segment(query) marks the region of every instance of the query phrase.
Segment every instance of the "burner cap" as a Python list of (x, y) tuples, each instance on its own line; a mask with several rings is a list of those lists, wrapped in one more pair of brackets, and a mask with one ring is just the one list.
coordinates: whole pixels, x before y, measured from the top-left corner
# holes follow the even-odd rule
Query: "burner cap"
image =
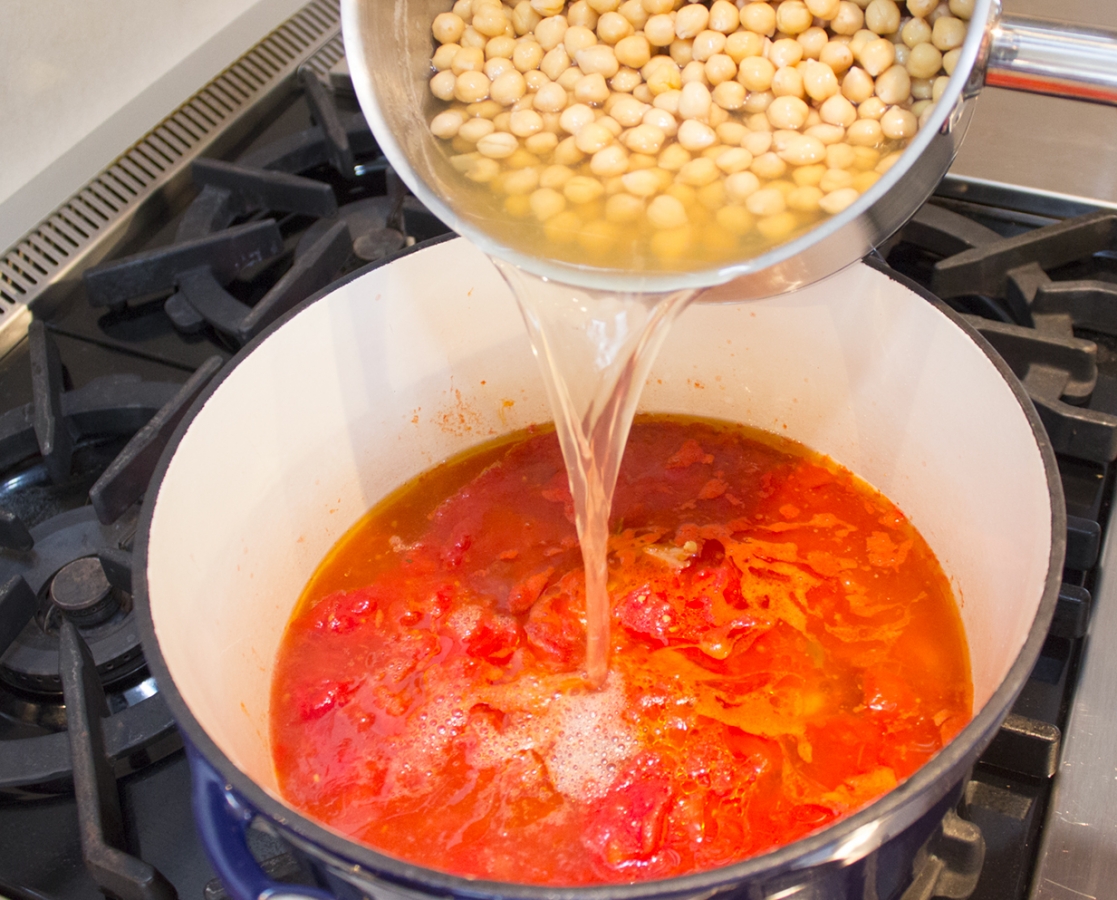
[(353, 241), (353, 251), (358, 258), (366, 262), (372, 262), (383, 258), (405, 247), (405, 237), (398, 230), (387, 228), (374, 230), (358, 235)]
[(67, 564), (55, 575), (50, 588), (51, 598), (57, 607), (78, 626), (89, 626), (101, 623), (112, 617), (119, 607), (100, 561), (95, 557), (85, 557)]

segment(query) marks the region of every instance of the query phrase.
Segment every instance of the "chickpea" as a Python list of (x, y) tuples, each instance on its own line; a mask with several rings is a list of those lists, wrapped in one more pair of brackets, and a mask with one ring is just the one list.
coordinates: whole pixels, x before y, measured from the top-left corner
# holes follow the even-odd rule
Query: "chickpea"
[(864, 15), (861, 8), (849, 0), (840, 0), (838, 12), (830, 22), (830, 30), (834, 33), (840, 35), (852, 35), (862, 28), (864, 21)]
[(737, 7), (729, 0), (717, 0), (711, 5), (707, 28), (728, 35), (736, 31), (740, 23), (740, 15)]
[(668, 46), (668, 51), (671, 58), (681, 69), (693, 60), (693, 39), (687, 39), (677, 38)]
[(939, 0), (907, 0), (907, 7), (912, 16), (926, 18), (939, 5)]
[(911, 95), (911, 80), (907, 69), (899, 65), (894, 65), (881, 74), (876, 80), (875, 88), (876, 96), (886, 104), (891, 105), (899, 104), (907, 101)]
[(630, 22), (614, 10), (601, 15), (596, 24), (596, 34), (599, 41), (609, 45), (615, 45), (621, 40), (632, 35), (635, 30)]
[(862, 68), (852, 67), (847, 73), (841, 84), (841, 94), (852, 103), (859, 103), (874, 95), (875, 87), (873, 80)]
[(748, 31), (770, 37), (776, 32), (776, 11), (768, 2), (749, 2), (740, 9), (740, 24)]
[(677, 38), (693, 38), (706, 29), (709, 21), (709, 9), (700, 3), (693, 3), (685, 6), (675, 14), (674, 30)]
[(534, 30), (535, 39), (546, 53), (560, 45), (568, 28), (568, 23), (565, 17), (561, 15), (553, 15), (541, 20)]
[(745, 87), (734, 81), (724, 81), (716, 86), (712, 93), (712, 99), (717, 106), (725, 110), (733, 111), (743, 108), (746, 96)]
[(786, 202), (789, 209), (802, 212), (813, 212), (819, 209), (819, 204), (824, 194), (817, 186), (805, 185), (798, 187), (787, 195)]
[(578, 51), (575, 55), (579, 69), (586, 74), (598, 74), (605, 78), (611, 78), (619, 72), (620, 65), (615, 55), (613, 48), (605, 44), (595, 44)]
[(716, 87), (724, 83), (731, 83), (737, 73), (737, 67), (730, 56), (719, 52), (705, 62), (705, 71), (706, 79), (712, 86)]
[(715, 159), (715, 165), (725, 174), (730, 175), (748, 170), (753, 160), (753, 155), (746, 149), (741, 146), (722, 150)]
[(661, 14), (649, 18), (643, 32), (645, 38), (652, 47), (667, 47), (677, 38), (674, 19), (669, 15)]
[(632, 94), (634, 90), (640, 87), (644, 87), (642, 78), (637, 70), (622, 66), (616, 75), (612, 78), (608, 80), (608, 84), (614, 92), (624, 94)]
[(583, 26), (570, 25), (563, 36), (562, 45), (570, 58), (576, 58), (580, 51), (599, 44), (593, 30)]
[(884, 38), (878, 38), (866, 43), (860, 53), (854, 52), (863, 69), (874, 78), (893, 65), (895, 61), (895, 48), (891, 41)]
[(707, 157), (699, 157), (688, 162), (680, 169), (676, 176), (676, 180), (680, 183), (696, 187), (702, 187), (716, 181), (721, 177), (717, 166), (713, 160)]
[(879, 120), (889, 106), (878, 97), (874, 96), (864, 101), (857, 107), (858, 119), (868, 119)]
[(503, 106), (509, 106), (522, 98), (527, 91), (525, 77), (518, 71), (513, 69), (497, 77), (491, 82), (489, 93), (492, 99)]
[(936, 20), (933, 25), (931, 42), (935, 47), (944, 52), (959, 48), (964, 42), (966, 34), (966, 23), (960, 19), (950, 16), (943, 16)]
[(590, 169), (593, 174), (602, 177), (620, 176), (628, 170), (628, 152), (626, 148), (615, 143), (594, 153), (590, 162)]
[(508, 130), (514, 135), (521, 138), (527, 138), (542, 131), (544, 126), (542, 116), (534, 110), (521, 110), (511, 114), (511, 119)]
[(642, 34), (635, 34), (623, 38), (617, 42), (614, 48), (614, 52), (619, 64), (634, 70), (642, 68), (651, 58), (651, 46), (646, 36)]
[(798, 41), (788, 38), (775, 41), (769, 48), (767, 58), (777, 69), (789, 66), (794, 66), (803, 59), (803, 47)]
[(764, 38), (754, 32), (746, 31), (736, 31), (727, 37), (725, 49), (725, 53), (739, 66), (744, 59), (751, 57), (761, 57), (764, 47)]
[(854, 60), (853, 54), (848, 45), (840, 42), (831, 40), (820, 50), (819, 61), (823, 64), (828, 65), (837, 77), (843, 76), (853, 64)]
[(912, 112), (893, 105), (880, 119), (881, 128), (885, 137), (892, 140), (900, 140), (912, 137), (916, 133), (918, 126), (917, 117)]
[(949, 0), (949, 9), (952, 15), (960, 19), (968, 21), (972, 18), (975, 4), (973, 0)]
[(523, 73), (528, 90), (528, 94), (534, 101), (534, 93), (552, 81), (540, 70), (530, 70)]
[(775, 99), (767, 110), (767, 118), (775, 128), (798, 129), (805, 123), (809, 112), (809, 107), (803, 100), (793, 96), (782, 96)]
[(643, 198), (653, 197), (661, 191), (661, 182), (655, 171), (651, 169), (644, 169), (631, 172), (621, 176), (622, 183), (626, 191), (636, 197)]
[(644, 199), (625, 193), (618, 193), (609, 197), (605, 205), (605, 217), (607, 221), (616, 224), (628, 224), (636, 221), (644, 215), (645, 208)]
[[(852, 186), (854, 175), (845, 167), (840, 168), (831, 168), (826, 170), (818, 185), (824, 193), (829, 193)], [(853, 157), (851, 152), (851, 162)]]
[(731, 147), (740, 146), (743, 139), (748, 132), (747, 128), (739, 122), (730, 121), (718, 126), (715, 130), (718, 138), (722, 143)]
[(768, 91), (771, 87), (776, 69), (772, 62), (762, 57), (751, 57), (740, 62), (738, 69), (737, 79), (748, 91), (759, 92)]
[(842, 126), (822, 122), (811, 125), (804, 130), (804, 134), (815, 137), (822, 142), (824, 146), (828, 146), (843, 141), (846, 135), (846, 129)]
[[(775, 98), (774, 94), (770, 91), (752, 92), (747, 95), (743, 111), (755, 115), (762, 115)], [(757, 120), (749, 119), (749, 128), (756, 130), (766, 130), (766, 125)]]
[(670, 65), (663, 65), (657, 66), (650, 76), (645, 76), (646, 84), (653, 95), (658, 95), (668, 91), (680, 89), (682, 85), (681, 70), (673, 61), (669, 59), (665, 61)]
[(542, 18), (531, 6), (529, 0), (521, 0), (515, 6), (511, 15), (511, 23), (516, 34), (522, 36), (532, 32)]
[(462, 47), (454, 56), (450, 69), (457, 76), (464, 72), (471, 71), (482, 72), (485, 62), (483, 49), (477, 48), (468, 48)]
[(683, 67), (681, 74), (681, 79), (683, 86), (692, 82), (696, 82), (704, 85), (708, 84), (705, 74), (705, 68), (704, 63), (696, 60), (692, 60)]
[(539, 184), (539, 170), (535, 167), (526, 167), (506, 172), (503, 177), (500, 186), (505, 193), (512, 195), (527, 195), (536, 190)]
[(755, 215), (763, 217), (775, 215), (784, 212), (786, 208), (786, 199), (783, 193), (775, 187), (764, 187), (751, 194), (745, 201), (746, 208)]
[(591, 30), (596, 29), (598, 23), (599, 17), (598, 13), (584, 0), (576, 0), (567, 8), (567, 16), (569, 24), (585, 27)]
[(836, 17), (839, 10), (839, 0), (805, 0), (808, 9), (815, 18), (826, 20), (830, 20)]
[(806, 4), (800, 0), (783, 0), (776, 9), (776, 26), (779, 31), (791, 35), (797, 35), (807, 30), (813, 23), (813, 16)]
[(596, 121), (596, 115), (593, 111), (593, 107), (582, 103), (576, 103), (564, 108), (559, 117), (559, 127), (568, 134), (577, 134), (586, 126)]
[(787, 164), (774, 152), (770, 151), (755, 157), (749, 170), (759, 177), (769, 180), (780, 178), (786, 172)]
[(680, 124), (677, 135), (678, 144), (685, 150), (692, 152), (698, 151), (712, 145), (716, 142), (716, 134), (710, 126), (695, 119), (687, 119)]
[(760, 189), (760, 182), (758, 177), (750, 171), (741, 171), (730, 174), (725, 180), (726, 195), (735, 202), (743, 203)]
[(839, 84), (836, 76), (830, 67), (822, 63), (808, 60), (806, 64), (806, 72), (803, 78), (804, 88), (808, 96), (816, 102), (822, 102), (839, 94)]
[(642, 30), (648, 18), (649, 14), (644, 8), (640, 0), (627, 0), (616, 10), (631, 23), (636, 30)]
[(803, 49), (803, 58), (818, 60), (823, 49), (829, 41), (829, 37), (824, 29), (817, 27), (811, 27), (797, 36), (796, 39)]
[(556, 81), (571, 65), (571, 60), (564, 46), (559, 45), (546, 52), (540, 64), (540, 71), (552, 81)]
[(487, 37), (494, 37), (498, 35), (502, 35), (510, 24), (501, 6), (487, 6), (473, 16), (471, 27)]
[(544, 156), (554, 153), (556, 145), (559, 145), (559, 137), (549, 132), (544, 131), (524, 138), (524, 150), (533, 153), (537, 156)]
[(792, 173), (792, 179), (796, 186), (817, 186), (821, 181), (827, 169), (826, 165), (822, 163), (806, 165), (796, 168)]
[(693, 40), (691, 48), (693, 59), (700, 62), (706, 62), (714, 56), (723, 53), (728, 38), (720, 32), (707, 29), (699, 33)]
[(802, 76), (797, 68), (789, 67), (778, 68), (773, 78), (771, 90), (776, 98), (788, 96), (800, 98), (805, 97), (805, 90)]
[(901, 15), (900, 10), (894, 0), (872, 0), (865, 9), (865, 27), (879, 35), (889, 35), (898, 31), (901, 23)]
[(649, 109), (648, 105), (641, 102), (632, 97), (622, 96), (613, 103), (606, 105), (606, 110), (609, 115), (622, 126), (630, 128), (640, 124)]
[(679, 115), (684, 119), (708, 120), (712, 99), (709, 89), (701, 83), (694, 82), (683, 85), (679, 105)]
[(880, 123), (873, 119), (861, 118), (847, 129), (847, 142), (855, 147), (876, 147), (883, 141), (883, 133)]
[(961, 48), (956, 48), (943, 54), (943, 70), (948, 76), (953, 74), (961, 53)]
[[(770, 150), (772, 145), (772, 135), (770, 129), (768, 132), (752, 131), (742, 140), (742, 146), (750, 152), (754, 157), (762, 155)], [(766, 126), (771, 127), (766, 117), (762, 117)]]
[(666, 146), (660, 153), (657, 159), (658, 166), (663, 169), (669, 172), (676, 172), (691, 159), (691, 153), (678, 143), (674, 143)]
[(642, 123), (656, 127), (663, 131), (666, 137), (673, 137), (677, 134), (678, 124), (675, 116), (666, 110), (658, 109), (653, 108), (647, 111), (642, 118)]
[(483, 137), (477, 141), (477, 151), (489, 159), (504, 159), (510, 157), (519, 147), (519, 141), (514, 135), (503, 132), (494, 132)]
[(843, 211), (855, 202), (861, 194), (853, 187), (848, 187), (829, 193), (819, 200), (819, 207), (825, 212), (831, 215), (835, 215)]
[(456, 84), (456, 77), (451, 70), (445, 70), (438, 73), (431, 78), (429, 85), (431, 92), (436, 98), (447, 101), (454, 99), (454, 91)]
[(461, 17), (452, 12), (446, 12), (436, 16), (432, 25), (432, 34), (439, 43), (455, 43), (459, 41), (465, 30), (466, 24)]
[(604, 192), (604, 187), (598, 179), (585, 176), (573, 175), (564, 181), (562, 187), (563, 193), (567, 200), (577, 205), (581, 205), (592, 202), (600, 198)]

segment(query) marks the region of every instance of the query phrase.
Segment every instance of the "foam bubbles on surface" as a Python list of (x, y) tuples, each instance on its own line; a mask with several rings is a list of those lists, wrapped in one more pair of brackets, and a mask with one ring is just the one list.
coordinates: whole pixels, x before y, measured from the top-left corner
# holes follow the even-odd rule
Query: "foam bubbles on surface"
[(496, 767), (520, 753), (534, 750), (545, 763), (551, 782), (558, 792), (571, 799), (584, 802), (603, 796), (620, 768), (639, 748), (639, 741), (621, 715), (626, 702), (623, 680), (612, 671), (604, 687), (597, 691), (573, 690), (546, 679), (525, 678), (516, 683), (502, 686), (506, 690), (496, 704), (511, 713), (503, 730), (481, 722), (476, 725), (477, 744), (472, 750), (472, 762), (483, 767)]

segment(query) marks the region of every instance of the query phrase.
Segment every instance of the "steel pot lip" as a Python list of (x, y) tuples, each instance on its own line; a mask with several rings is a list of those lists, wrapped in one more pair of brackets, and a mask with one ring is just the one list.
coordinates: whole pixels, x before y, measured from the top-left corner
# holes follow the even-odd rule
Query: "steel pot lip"
[(412, 888), (464, 897), (536, 900), (620, 900), (714, 893), (760, 876), (770, 880), (823, 864), (847, 865), (876, 850), (916, 821), (921, 813), (947, 794), (990, 740), (1029, 675), (1048, 632), (1061, 583), (1066, 541), (1066, 517), (1061, 482), (1053, 450), (1029, 397), (1006, 363), (974, 329), (922, 287), (870, 258), (865, 264), (933, 305), (980, 347), (1008, 385), (1026, 418), (1042, 458), (1051, 504), (1051, 547), (1043, 594), (1028, 636), (1004, 679), (982, 709), (946, 747), (903, 783), (864, 809), (794, 843), (722, 868), (664, 880), (564, 888), (467, 879), (401, 861), (356, 843), (301, 814), (274, 797), (233, 764), (196, 719), (177, 688), (161, 652), (150, 605), (147, 572), (150, 532), (159, 489), (178, 447), (197, 415), (235, 368), (278, 329), (341, 286), (399, 258), (437, 246), (457, 235), (446, 235), (414, 246), (391, 258), (367, 265), (299, 304), (246, 345), (211, 380), (175, 430), (156, 467), (139, 518), (134, 549), (134, 602), (147, 664), (184, 736), (250, 806), (306, 843), (319, 848), (346, 865)]

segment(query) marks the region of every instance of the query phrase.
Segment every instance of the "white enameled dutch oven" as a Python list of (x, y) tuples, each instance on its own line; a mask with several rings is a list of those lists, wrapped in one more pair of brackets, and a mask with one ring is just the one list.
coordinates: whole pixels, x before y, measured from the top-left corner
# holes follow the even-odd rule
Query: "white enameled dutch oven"
[[(471, 881), (406, 864), (369, 850), (298, 814), (278, 796), (269, 745), (269, 683), (280, 638), (304, 583), (333, 544), (384, 494), (440, 460), (498, 434), (550, 419), (543, 389), (515, 301), (487, 258), (463, 238), (433, 243), (363, 273), (286, 317), (226, 366), (175, 434), (149, 492), (137, 542), (137, 601), (149, 664), (186, 738), (193, 765), (199, 827), (215, 866), (237, 900), (284, 894), (386, 898), (403, 896), (599, 900), (657, 897), (898, 897), (912, 879), (912, 859), (959, 793), (963, 777), (1009, 708), (1037, 656), (1056, 601), (1066, 537), (1062, 495), (1054, 460), (1032, 406), (1005, 365), (961, 322), (883, 271), (859, 263), (805, 290), (760, 301), (695, 304), (680, 317), (643, 392), (642, 410), (705, 415), (771, 429), (827, 454), (883, 491), (903, 509), (935, 550), (957, 593), (970, 647), (977, 716), (953, 742), (909, 780), (856, 815), (782, 849), (723, 869), (659, 882), (597, 888), (559, 889)], [(244, 849), (244, 826), (257, 816), (305, 855), (323, 888), (296, 888), (271, 884)]]

